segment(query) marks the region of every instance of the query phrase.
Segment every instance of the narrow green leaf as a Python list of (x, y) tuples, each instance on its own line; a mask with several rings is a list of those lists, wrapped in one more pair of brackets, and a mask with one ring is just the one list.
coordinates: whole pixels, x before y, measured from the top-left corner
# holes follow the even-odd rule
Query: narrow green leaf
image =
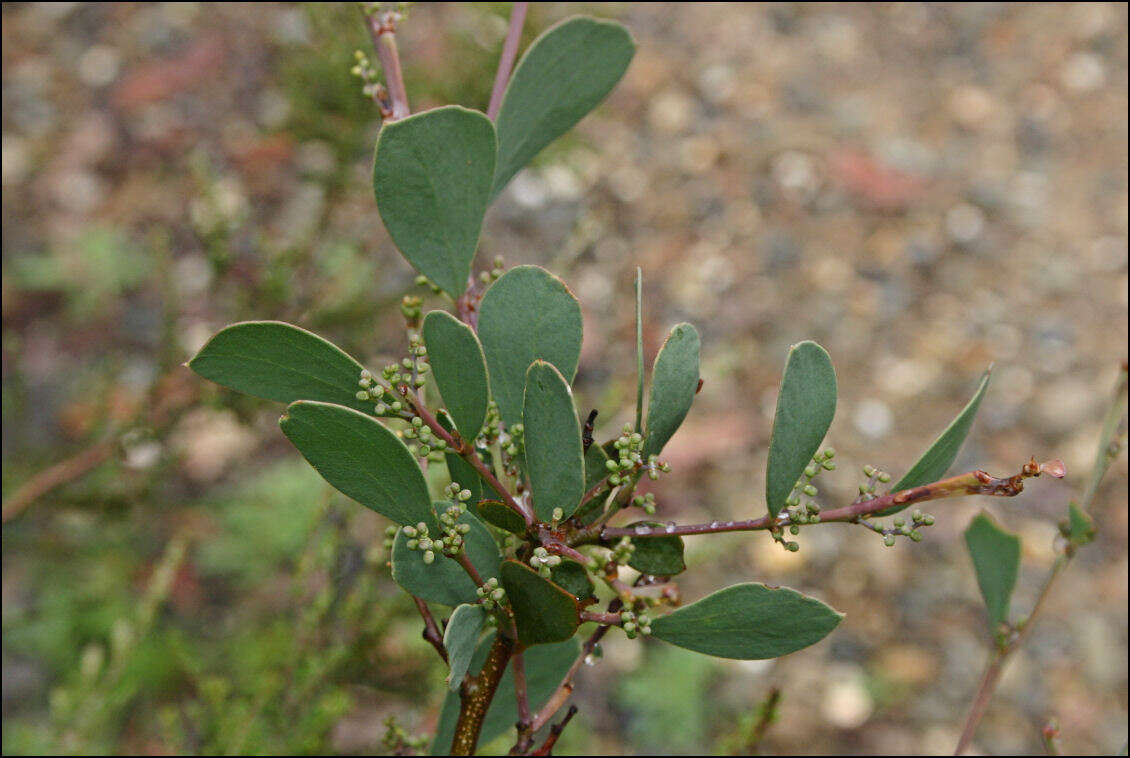
[(1010, 601), (1018, 576), (1021, 546), (1019, 537), (1004, 531), (987, 513), (983, 512), (970, 523), (964, 534), (966, 545), (972, 559), (979, 586), (986, 605), (990, 630), (995, 631), (1003, 623), (1008, 621)]
[[(909, 489), (933, 482), (943, 477), (955, 460), (970, 430), (990, 381), (991, 370), (987, 370), (981, 377), (978, 387), (973, 396), (961, 412), (911, 467), (909, 471), (890, 489), (893, 492)], [(908, 506), (904, 505), (890, 508), (876, 515), (887, 516), (903, 510)]]
[(340, 491), (365, 506), (400, 524), (413, 524), (431, 516), (431, 503), (425, 480), (414, 458), (399, 438), (375, 419), (345, 407), (322, 402), (300, 401), (291, 404), (280, 421), (282, 431), (323, 478)]
[(473, 442), (481, 430), (486, 414), (489, 400), (487, 372), (484, 356), (479, 341), (471, 329), (450, 314), (443, 311), (431, 311), (424, 317), (422, 331), (432, 373), (444, 402), (463, 438)]
[(652, 622), (652, 636), (683, 648), (718, 657), (746, 660), (776, 658), (819, 642), (839, 624), (843, 616), (822, 602), (787, 588), (771, 588), (759, 583), (746, 583), (732, 586), (716, 592), (690, 605), (682, 607)]
[(447, 680), (449, 690), (454, 692), (458, 690), (470, 665), (477, 646), (479, 636), (487, 615), (481, 604), (462, 604), (455, 608), (447, 624), (443, 637), (443, 644), (448, 653), (449, 669)]
[(526, 534), (526, 525), (523, 516), (499, 500), (481, 500), (478, 505), (479, 514), (483, 520), (505, 531), (519, 535)]
[(501, 581), (514, 614), (520, 643), (527, 646), (556, 642), (570, 638), (580, 624), (579, 608), (573, 595), (549, 580), (541, 577), (530, 566), (511, 560), (503, 561), (501, 572)]
[(378, 138), (374, 162), (373, 185), (380, 216), (401, 253), (420, 272), (454, 298), (466, 290), (485, 212), (490, 200), (497, 146), (493, 124), (484, 114), (453, 105), (427, 111), (384, 125)]
[(520, 423), (526, 374), (531, 363), (540, 359), (553, 364), (570, 383), (573, 379), (580, 353), (583, 329), (580, 305), (562, 281), (539, 266), (517, 266), (506, 273), (485, 292), (480, 308), (478, 332), (486, 358), (492, 394), (507, 425)]
[(693, 402), (698, 385), (700, 340), (697, 330), (691, 324), (682, 323), (672, 329), (657, 356), (652, 371), (652, 381), (646, 421), (647, 430), (644, 448), (644, 459), (653, 454), (659, 454), (684, 420)]
[(837, 392), (835, 372), (827, 352), (815, 342), (805, 341), (793, 346), (790, 350), (778, 396), (768, 458), (766, 497), (769, 514), (777, 515), (823, 440), (835, 414)]
[(593, 597), (594, 591), (593, 585), (584, 566), (573, 560), (565, 559), (557, 566), (552, 569), (552, 582), (568, 592), (578, 600), (583, 602)]
[(635, 285), (635, 311), (636, 345), (637, 391), (635, 422), (635, 432), (643, 433), (644, 365), (643, 336), (642, 331), (642, 269), (637, 266)]
[(581, 433), (568, 383), (553, 365), (539, 359), (530, 366), (527, 375), (523, 412), (525, 455), (535, 513), (541, 521), (549, 522), (555, 509), (560, 508), (564, 518), (570, 517), (576, 509), (584, 492), (584, 468)]
[[(671, 576), (683, 572), (686, 568), (684, 557), (684, 544), (682, 538), (676, 535), (671, 536), (649, 537), (633, 540), (634, 550), (627, 564), (642, 573), (658, 576)], [(646, 528), (651, 533), (662, 533), (666, 525), (650, 522), (639, 522), (629, 526)]]
[(518, 63), (507, 89), (498, 116), (499, 154), (492, 195), (497, 196), (515, 174), (546, 146), (571, 128), (606, 97), (625, 72), (634, 54), (635, 46), (627, 30), (618, 23), (575, 16), (551, 27), (534, 41)]
[[(407, 592), (426, 601), (452, 606), (477, 602), (476, 586), (464, 569), (453, 559), (435, 550), (432, 564), (425, 563), (423, 551), (408, 549), (408, 537), (401, 530), (395, 538), (392, 554), (392, 578)], [(497, 545), (487, 528), (471, 512), (465, 512), (457, 522), (469, 524), (471, 529), (464, 537), (466, 554), (484, 580), (499, 576), (500, 558)], [(421, 519), (428, 527), (431, 539), (442, 535), (433, 512), (429, 519)], [(437, 502), (434, 507), (441, 512), (451, 505), (446, 502)]]
[[(557, 689), (580, 652), (580, 642), (574, 638), (563, 642), (532, 647), (524, 652), (528, 698), (532, 712), (540, 709)], [(512, 667), (508, 667), (501, 680), (494, 698), (483, 722), (478, 743), (483, 746), (513, 728), (518, 718)], [(460, 695), (456, 692), (448, 692), (444, 701), (432, 746), (432, 755), (449, 755), (460, 708)], [(492, 633), (479, 645), (471, 664), (471, 671), (480, 672), (494, 638)]]
[(187, 365), (200, 376), (236, 391), (265, 399), (289, 403), (299, 400), (310, 400), (334, 403), (370, 413), (375, 403), (356, 399), (362, 367), (356, 360), (328, 341), (304, 329), (278, 321), (258, 321), (233, 324), (215, 334)]

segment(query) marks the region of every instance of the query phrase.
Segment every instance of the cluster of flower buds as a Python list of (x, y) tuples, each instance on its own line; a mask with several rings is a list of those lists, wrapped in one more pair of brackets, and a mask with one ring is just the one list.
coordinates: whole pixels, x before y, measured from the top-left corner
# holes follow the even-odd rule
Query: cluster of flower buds
[[(786, 540), (782, 528), (778, 526), (770, 529), (770, 533), (775, 542), (781, 544), (783, 548), (790, 552), (798, 552), (800, 547), (798, 542)], [(794, 525), (790, 527), (790, 533), (794, 535), (799, 532), (799, 528)], [(796, 531), (792, 531), (795, 527)]]
[(439, 286), (423, 275), (419, 275), (414, 279), (415, 285), (427, 287), (431, 290), (433, 294), (439, 294), (443, 291)]
[(494, 440), (498, 439), (501, 431), (501, 416), (497, 404), (494, 400), (490, 400), (488, 404), (487, 411), (482, 430), (479, 437), (487, 447), (492, 444)]
[(635, 496), (632, 501), (632, 505), (642, 508), (647, 515), (654, 515), (656, 511), (655, 497), (654, 493), (649, 492), (644, 494)]
[(363, 94), (367, 97), (382, 101), (387, 99), (387, 92), (379, 80), (379, 71), (362, 50), (355, 50), (355, 64), (351, 70), (351, 74), (361, 80)]
[(505, 450), (506, 455), (513, 459), (519, 455), (520, 450), (524, 449), (524, 424), (518, 423), (508, 428), (508, 438)]
[(495, 256), (493, 263), (493, 268), (489, 271), (484, 271), (480, 273), (480, 279), (483, 284), (489, 285), (501, 277), (505, 272), (505, 266), (503, 256)]
[(375, 401), (374, 412), (380, 416), (395, 415), (404, 410), (404, 403), (392, 395), (385, 386), (374, 380), (372, 373), (366, 369), (362, 369), (358, 383), (360, 390), (356, 393), (356, 397), (360, 402)]
[(623, 611), (620, 615), (622, 628), (628, 638), (633, 640), (639, 633), (647, 636), (651, 634), (650, 617), (644, 613), (638, 615), (631, 611)]
[(888, 473), (874, 466), (868, 465), (863, 465), (862, 470), (864, 474), (868, 479), (866, 483), (859, 485), (859, 489), (860, 499), (865, 500), (873, 499), (878, 496), (876, 491), (878, 483), (885, 484), (891, 482), (891, 475)]
[(491, 578), (486, 580), (484, 584), (476, 589), (476, 593), (485, 609), (489, 611), (502, 604), (505, 600), (506, 593), (504, 589), (499, 586), (498, 578)]
[(611, 551), (610, 561), (620, 565), (626, 565), (636, 548), (629, 537), (623, 537)]
[(400, 309), (408, 324), (409, 328), (416, 328), (422, 317), (422, 300), (419, 296), (411, 295), (406, 295), (402, 298)]
[(919, 542), (924, 538), (919, 529), (933, 525), (935, 521), (934, 516), (916, 509), (911, 512), (909, 525), (904, 515), (897, 516), (891, 521), (891, 526), (887, 527), (869, 522), (863, 519), (858, 519), (858, 522), (867, 528), (883, 536), (884, 546), (893, 547), (898, 537), (905, 537), (914, 542)]
[(434, 462), (443, 461), (443, 454), (448, 448), (446, 441), (436, 436), (429, 427), (425, 426), (420, 416), (413, 416), (410, 425), (399, 433), (403, 438), (415, 441), (419, 444), (409, 444), (409, 449), (415, 457), (426, 458)]
[(531, 567), (535, 568), (541, 577), (547, 579), (551, 578), (552, 568), (558, 566), (562, 561), (561, 556), (549, 554), (546, 548), (540, 546), (535, 548), (529, 562)]

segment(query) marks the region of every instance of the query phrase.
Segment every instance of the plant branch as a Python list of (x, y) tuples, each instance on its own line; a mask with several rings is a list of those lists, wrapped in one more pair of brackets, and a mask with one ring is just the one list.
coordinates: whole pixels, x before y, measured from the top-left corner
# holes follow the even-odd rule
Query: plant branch
[[(1023, 479), (1047, 474), (1060, 479), (1066, 473), (1061, 461), (1055, 460), (1038, 464), (1034, 458), (1017, 474), (1006, 478), (995, 478), (980, 469), (925, 485), (872, 498), (859, 500), (847, 506), (822, 512), (819, 523), (850, 522), (895, 507), (949, 497), (970, 495), (1015, 496), (1023, 490)], [(769, 530), (781, 528), (790, 524), (787, 516), (765, 516), (757, 519), (664, 527), (605, 527), (598, 532), (599, 540), (604, 541), (626, 536), (634, 538), (681, 536), (727, 532)], [(592, 541), (593, 534), (582, 532), (582, 539), (574, 542)]]
[(463, 682), (460, 693), (461, 705), (451, 749), (452, 755), (473, 755), (476, 749), (483, 721), (514, 649), (514, 642), (500, 632), (496, 635), (480, 674), (472, 680)]
[(536, 756), (546, 756), (550, 755), (555, 744), (564, 729), (578, 711), (578, 707), (575, 704), (570, 706), (567, 712), (560, 722), (551, 727), (550, 733), (540, 748), (532, 754)]
[(393, 12), (372, 12), (366, 14), (367, 27), (371, 35), (375, 50), (386, 80), (386, 85), (391, 101), (392, 113), (385, 121), (394, 121), (407, 117), (410, 113), (409, 105), (395, 37), (395, 26), (400, 14)]
[(530, 728), (531, 722), (531, 716), (529, 704), (527, 683), (522, 649), (514, 653), (512, 660), (514, 671), (515, 692), (517, 701), (518, 719), (517, 727), (518, 740), (513, 751), (521, 754), (527, 752), (533, 740), (533, 733)]
[(508, 31), (504, 43), (488, 107), (487, 114), (492, 121), (497, 117), (517, 53), (526, 14), (529, 6), (529, 2), (514, 2), (512, 8)]
[[(1009, 658), (1024, 642), (1045, 604), (1055, 582), (1074, 556), (1073, 545), (1068, 545), (1057, 557), (1044, 581), (1030, 614), (1018, 627), (1012, 637), (996, 648), (990, 656), (968, 714), (954, 754), (961, 755), (969, 746), (982, 719)], [(1080, 507), (1085, 511), (1089, 510), (1100, 483), (1123, 446), (1117, 436), (1126, 414), (1127, 365), (1124, 361), (1112, 401), (1106, 413), (1095, 462)]]
[(425, 625), (422, 634), (423, 639), (429, 642), (446, 664), (448, 661), (448, 657), (446, 649), (443, 642), (443, 636), (440, 632), (438, 627), (430, 610), (424, 601), (417, 597), (413, 596), (413, 599), (423, 619)]

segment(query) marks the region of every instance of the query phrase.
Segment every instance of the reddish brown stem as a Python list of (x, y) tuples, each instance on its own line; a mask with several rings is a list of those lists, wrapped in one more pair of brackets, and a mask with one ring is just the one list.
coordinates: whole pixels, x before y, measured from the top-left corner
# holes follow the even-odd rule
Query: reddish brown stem
[(3, 505), (2, 512), (2, 523), (6, 523), (12, 518), (21, 513), (36, 500), (59, 486), (79, 478), (110, 458), (115, 448), (118, 436), (110, 435), (71, 457), (54, 465), (31, 478), (19, 487)]
[[(942, 498), (975, 494), (991, 496), (1016, 496), (1023, 490), (1023, 479), (1047, 474), (1061, 479), (1066, 474), (1062, 462), (1055, 460), (1040, 464), (1033, 458), (1018, 474), (1007, 478), (995, 478), (980, 469), (922, 486), (887, 494), (867, 500), (860, 500), (841, 508), (825, 511), (820, 514), (820, 522), (848, 522), (889, 509)], [(602, 541), (626, 536), (636, 538), (672, 536), (685, 536), (725, 532), (766, 530), (789, 525), (787, 516), (765, 516), (758, 519), (665, 527), (604, 527), (598, 535)]]
[(410, 113), (409, 105), (395, 37), (395, 15), (391, 13), (372, 13), (367, 16), (367, 25), (385, 77), (385, 83), (391, 100), (392, 114), (385, 120), (392, 121), (407, 117)]
[(577, 705), (571, 705), (567, 712), (560, 722), (551, 727), (550, 733), (540, 748), (532, 754), (536, 756), (546, 756), (550, 755), (554, 746), (564, 729), (578, 711)]
[(512, 660), (518, 715), (517, 731), (518, 735), (518, 740), (512, 752), (523, 754), (527, 752), (533, 739), (533, 734), (530, 728), (531, 722), (526, 675), (522, 650), (518, 649), (514, 654)]
[(508, 31), (504, 43), (488, 107), (487, 114), (491, 120), (495, 120), (498, 114), (517, 53), (520, 42), (521, 34), (529, 3), (525, 2), (514, 2), (512, 8)]
[(448, 660), (447, 652), (443, 642), (443, 636), (438, 627), (431, 612), (424, 601), (417, 597), (413, 596), (414, 601), (423, 619), (425, 624), (422, 636), (436, 651), (446, 664)]

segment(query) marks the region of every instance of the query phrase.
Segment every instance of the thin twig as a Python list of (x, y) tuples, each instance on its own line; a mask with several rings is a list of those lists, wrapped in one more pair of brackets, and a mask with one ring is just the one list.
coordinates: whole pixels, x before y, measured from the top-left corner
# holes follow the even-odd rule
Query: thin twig
[(568, 710), (560, 722), (551, 727), (549, 734), (541, 747), (532, 754), (536, 756), (546, 756), (551, 755), (554, 746), (564, 729), (578, 711), (578, 707), (574, 703)]
[(529, 4), (528, 2), (514, 2), (512, 8), (508, 31), (503, 46), (487, 112), (489, 119), (495, 120), (500, 109), (520, 42), (522, 30)]
[[(996, 478), (981, 470), (977, 470), (929, 484), (868, 499), (859, 500), (847, 506), (820, 513), (820, 523), (849, 522), (897, 506), (903, 506), (942, 498), (967, 495), (1014, 496), (1023, 491), (1023, 479), (1046, 474), (1060, 479), (1065, 473), (1064, 465), (1057, 460), (1040, 464), (1033, 459), (1015, 476), (1004, 478)], [(724, 532), (770, 530), (790, 525), (787, 516), (765, 516), (758, 519), (663, 527), (605, 527), (599, 531), (599, 539), (603, 541), (626, 536), (634, 538), (699, 535)], [(572, 541), (576, 544), (593, 541), (592, 529), (579, 533), (580, 538)]]
[(395, 24), (399, 14), (392, 12), (375, 12), (366, 14), (367, 25), (380, 63), (385, 76), (386, 86), (391, 100), (392, 112), (387, 121), (393, 121), (407, 117), (410, 113), (409, 105), (395, 37)]
[(523, 755), (527, 751), (533, 739), (533, 734), (530, 728), (531, 720), (526, 676), (523, 652), (519, 649), (512, 655), (512, 662), (514, 673), (515, 693), (517, 702), (518, 720), (517, 726), (518, 740), (513, 751)]
[[(1056, 559), (1044, 581), (1031, 612), (1012, 637), (993, 651), (984, 671), (954, 754), (961, 755), (970, 745), (994, 692), (1008, 659), (1021, 646), (1033, 627), (1035, 620), (1045, 605), (1055, 581), (1074, 557), (1075, 551), (1070, 544)], [(1102, 479), (1122, 448), (1116, 437), (1125, 417), (1127, 405), (1126, 395), (1128, 374), (1125, 361), (1116, 386), (1113, 399), (1107, 410), (1095, 462), (1080, 504), (1084, 512), (1088, 511)]]
[(425, 626), (422, 635), (423, 639), (430, 643), (444, 661), (448, 663), (448, 655), (443, 642), (443, 636), (440, 632), (438, 627), (430, 610), (424, 601), (417, 597), (413, 596), (413, 599), (424, 621)]

